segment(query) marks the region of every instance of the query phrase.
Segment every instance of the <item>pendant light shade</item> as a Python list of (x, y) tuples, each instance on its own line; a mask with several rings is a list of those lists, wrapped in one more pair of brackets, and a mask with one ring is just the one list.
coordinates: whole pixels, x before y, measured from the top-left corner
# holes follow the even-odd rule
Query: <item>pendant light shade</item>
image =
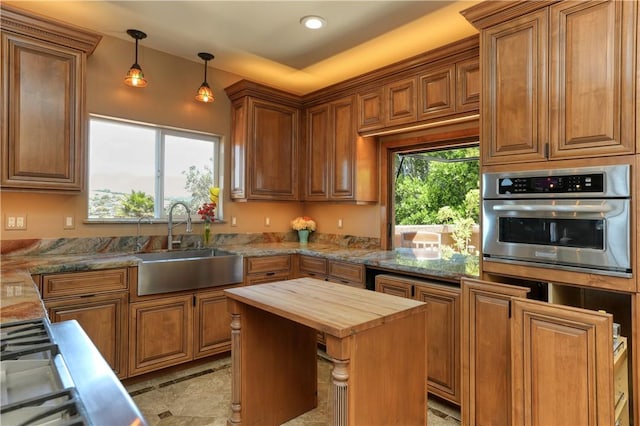
[(200, 102), (209, 103), (213, 102), (215, 99), (213, 92), (207, 82), (207, 63), (214, 58), (214, 55), (205, 52), (201, 52), (197, 54), (200, 58), (204, 60), (204, 80), (197, 92), (195, 99)]
[(125, 84), (134, 87), (147, 87), (147, 82), (140, 66), (138, 63), (138, 44), (139, 40), (146, 38), (147, 36), (144, 32), (134, 29), (130, 29), (126, 31), (131, 37), (135, 39), (135, 62), (130, 68), (124, 80)]

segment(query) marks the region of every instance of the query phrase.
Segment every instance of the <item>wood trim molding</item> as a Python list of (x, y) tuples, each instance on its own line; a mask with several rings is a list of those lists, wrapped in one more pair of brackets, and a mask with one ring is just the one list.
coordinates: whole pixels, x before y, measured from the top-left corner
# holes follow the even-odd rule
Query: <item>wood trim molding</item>
[(348, 95), (380, 85), (388, 81), (392, 81), (418, 73), (419, 69), (426, 67), (435, 67), (459, 61), (468, 57), (479, 57), (479, 35), (476, 34), (415, 56), (335, 84), (303, 96), (305, 107)]
[(492, 0), (483, 2), (460, 12), (473, 26), (480, 30), (517, 17), (541, 8), (543, 8), (558, 2), (560, 0), (553, 0), (531, 1), (527, 0), (513, 1), (496, 1)]
[(1, 21), (0, 28), (5, 32), (29, 36), (44, 41), (53, 43), (84, 52), (87, 56), (91, 55), (97, 46), (101, 39), (102, 35), (65, 23), (46, 17), (12, 6), (0, 4), (1, 16)]

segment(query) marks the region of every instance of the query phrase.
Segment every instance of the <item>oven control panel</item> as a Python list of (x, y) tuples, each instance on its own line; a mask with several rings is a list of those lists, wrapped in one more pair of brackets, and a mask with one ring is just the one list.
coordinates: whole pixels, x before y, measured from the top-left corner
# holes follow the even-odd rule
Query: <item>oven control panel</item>
[(503, 177), (499, 179), (498, 186), (499, 194), (521, 194), (568, 193), (596, 193), (604, 191), (604, 174), (600, 173), (595, 173), (591, 174), (585, 174), (554, 176), (519, 177)]

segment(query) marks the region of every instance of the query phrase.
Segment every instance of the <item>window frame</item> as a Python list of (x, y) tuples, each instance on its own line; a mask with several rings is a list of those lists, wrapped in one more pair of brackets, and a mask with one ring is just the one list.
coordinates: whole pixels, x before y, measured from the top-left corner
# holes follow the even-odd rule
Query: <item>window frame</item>
[[(155, 131), (154, 151), (155, 155), (154, 168), (154, 216), (150, 218), (156, 223), (168, 222), (168, 216), (164, 212), (164, 168), (166, 136), (183, 137), (210, 141), (213, 145), (212, 161), (213, 165), (213, 186), (221, 188), (221, 193), (217, 204), (216, 217), (216, 222), (223, 222), (223, 206), (222, 185), (224, 173), (224, 154), (221, 135), (213, 133), (154, 124), (92, 113), (89, 117), (87, 140), (87, 150), (86, 161), (87, 178), (86, 189), (87, 193), (86, 216), (85, 223), (137, 223), (140, 219), (136, 217), (118, 218), (103, 218), (89, 217), (89, 212), (91, 196), (89, 185), (91, 170), (90, 158), (91, 142), (90, 128), (93, 120), (141, 127), (151, 129)], [(190, 215), (193, 223), (204, 222), (196, 211), (192, 211)]]

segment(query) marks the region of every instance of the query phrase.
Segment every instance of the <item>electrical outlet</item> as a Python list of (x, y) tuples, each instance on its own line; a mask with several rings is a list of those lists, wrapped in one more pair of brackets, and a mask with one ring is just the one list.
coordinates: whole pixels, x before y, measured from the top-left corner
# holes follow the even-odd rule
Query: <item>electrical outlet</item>
[(74, 216), (65, 216), (64, 220), (63, 229), (74, 229), (75, 227), (75, 223)]
[(15, 229), (24, 230), (26, 230), (27, 227), (26, 216), (16, 216), (16, 222)]
[(237, 220), (235, 216), (232, 216), (231, 219), (231, 226), (233, 227), (237, 226)]
[(338, 229), (342, 229), (343, 227), (343, 222), (342, 218), (339, 218), (338, 221), (337, 225)]
[(270, 217), (265, 217), (265, 226), (268, 227), (270, 226)]
[(16, 227), (16, 220), (15, 216), (7, 216), (6, 218), (6, 222), (5, 229), (15, 229)]

